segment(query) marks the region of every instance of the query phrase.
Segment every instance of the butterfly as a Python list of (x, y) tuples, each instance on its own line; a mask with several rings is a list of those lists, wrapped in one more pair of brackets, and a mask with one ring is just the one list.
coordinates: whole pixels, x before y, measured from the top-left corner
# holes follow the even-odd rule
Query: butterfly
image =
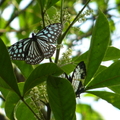
[(67, 73), (63, 74), (62, 75), (63, 78), (67, 78), (67, 81), (68, 79), (71, 83), (73, 87), (75, 93), (77, 97), (80, 97), (80, 93), (84, 92), (85, 87), (83, 86), (85, 85), (83, 85), (86, 74), (86, 67), (84, 62), (82, 60), (76, 67), (72, 73), (73, 74), (69, 75), (65, 74)]
[(61, 23), (55, 23), (53, 24), (52, 24), (46, 27), (40, 31), (36, 34), (32, 33), (32, 37), (30, 38), (26, 38), (22, 40), (19, 41), (8, 48), (8, 51), (10, 55), (10, 58), (13, 60), (24, 60), (26, 63), (34, 65), (34, 64), (38, 64), (45, 58), (49, 58), (53, 55), (55, 50), (55, 46), (53, 44), (55, 43), (62, 31), (62, 27)]

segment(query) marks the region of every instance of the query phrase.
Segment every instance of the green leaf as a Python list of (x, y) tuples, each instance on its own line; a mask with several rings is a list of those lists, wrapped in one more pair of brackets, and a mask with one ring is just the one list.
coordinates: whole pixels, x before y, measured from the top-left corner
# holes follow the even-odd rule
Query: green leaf
[(44, 63), (46, 64), (42, 64), (37, 67), (31, 74), (28, 78), (25, 83), (24, 90), (23, 94), (24, 92), (24, 94), (29, 90), (35, 86), (41, 83), (47, 79), (48, 75), (53, 75), (51, 74), (57, 75), (59, 75), (64, 72), (55, 64), (53, 63)]
[[(19, 23), (20, 28), (24, 28), (26, 26), (27, 28), (25, 18), (25, 14), (27, 12), (24, 12), (24, 13), (19, 15), (18, 18), (20, 22)], [(21, 33), (20, 34), (21, 36)]]
[(52, 7), (50, 7), (47, 11), (48, 16), (49, 14), (50, 19), (54, 19), (55, 14), (56, 16), (57, 10), (53, 5)]
[(108, 67), (101, 65), (100, 65), (94, 76), (94, 77), (98, 75), (100, 73)]
[(49, 76), (47, 80), (47, 89), (50, 105), (56, 120), (73, 120), (75, 115), (75, 95), (72, 87), (69, 81), (65, 79), (51, 76)]
[[(8, 89), (7, 91), (8, 93), (7, 96), (5, 100), (6, 100), (5, 103), (5, 109), (7, 116), (11, 119), (9, 120), (14, 120), (14, 116), (15, 108), (20, 100), (20, 97), (15, 93), (11, 91), (12, 92), (8, 92)], [(23, 92), (23, 89), (24, 83), (20, 82), (22, 83), (17, 84), (19, 85), (19, 89), (21, 93), (22, 96)], [(2, 91), (2, 93), (3, 93), (3, 92)]]
[(117, 85), (109, 87), (109, 89), (110, 89), (116, 93), (120, 94), (120, 84), (118, 85)]
[[(120, 55), (120, 50), (117, 48), (111, 46), (107, 48), (105, 55), (103, 59), (103, 61), (114, 60), (115, 59), (119, 59)], [(87, 59), (87, 57), (89, 53), (89, 51), (86, 51), (85, 53), (81, 55), (74, 58), (73, 59), (75, 62), (84, 61), (88, 60)]]
[(5, 106), (5, 110), (7, 117), (11, 120), (15, 120), (14, 117), (14, 111), (15, 107), (19, 101), (20, 99), (18, 95), (14, 92), (9, 92), (6, 98)]
[(14, 60), (13, 63), (15, 63), (15, 64), (20, 70), (22, 74), (25, 78), (29, 78), (28, 77), (33, 70), (33, 69), (32, 65), (28, 64), (23, 61)]
[[(25, 103), (21, 102), (19, 102), (16, 107), (15, 110), (15, 118), (18, 120), (29, 120), (27, 119), (32, 120), (37, 120), (34, 115), (31, 111), (26, 105)], [(30, 101), (28, 98), (25, 102), (28, 104), (29, 103), (30, 105)]]
[(120, 108), (120, 100), (119, 102), (120, 98), (120, 94), (113, 93), (104, 91), (89, 91), (88, 93), (94, 94), (95, 95), (105, 100), (110, 103), (114, 106), (118, 108), (119, 110)]
[[(8, 84), (11, 89), (19, 95), (20, 95), (20, 92), (18, 88), (17, 82), (14, 75), (12, 67), (10, 60), (10, 58), (8, 54), (8, 52), (4, 44), (0, 38), (0, 76), (2, 79), (3, 80)], [(6, 89), (6, 86), (5, 87)]]
[[(103, 61), (113, 60), (118, 59), (120, 58), (120, 50), (117, 48), (111, 46), (109, 47), (108, 48), (106, 51), (105, 55), (103, 59)], [(83, 54), (72, 59), (76, 62), (83, 61), (85, 61), (87, 60), (87, 57), (89, 53), (89, 51), (88, 51)]]
[[(100, 116), (100, 114), (93, 110), (91, 106), (86, 104), (77, 104), (76, 108), (76, 112), (80, 114), (82, 119), (87, 120), (103, 120), (102, 116)], [(84, 114), (87, 113), (87, 115)]]
[(75, 56), (77, 57), (73, 58), (73, 61), (79, 63), (81, 61), (87, 61), (88, 53), (90, 51), (86, 51), (86, 52), (79, 56)]
[(19, 84), (18, 82), (18, 85), (21, 95), (23, 95), (24, 84), (26, 84), (24, 82), (20, 82)]
[(64, 72), (68, 74), (72, 72), (74, 70), (75, 66), (76, 65), (71, 64), (68, 64), (61, 66), (61, 68)]
[[(4, 29), (4, 27), (6, 23), (6, 21), (1, 15), (0, 19), (0, 23), (3, 23), (1, 24), (0, 25), (1, 30), (3, 27)], [(2, 7), (2, 6), (1, 5), (1, 7)]]
[(37, 0), (38, 4), (39, 2), (41, 9), (40, 7), (41, 11), (44, 11), (44, 8), (46, 4), (47, 0)]
[(95, 27), (94, 27), (92, 36), (91, 41), (90, 49), (88, 55), (88, 61), (87, 70), (87, 74), (85, 82), (85, 84), (87, 84), (93, 76), (97, 70), (104, 56), (107, 49), (109, 43), (110, 35), (109, 24), (106, 18), (102, 12), (100, 12), (98, 17), (96, 21)]
[(4, 99), (6, 100), (6, 98), (9, 92), (9, 90), (4, 88), (0, 87), (0, 91)]
[(47, 8), (48, 9), (49, 8), (59, 1), (60, 0), (48, 0), (47, 5), (46, 9)]
[(0, 87), (10, 90), (12, 90), (10, 86), (0, 77)]
[(120, 61), (118, 61), (114, 63), (109, 67), (104, 70), (99, 74), (87, 85), (86, 89), (90, 89), (104, 87), (112, 86), (120, 84)]
[(107, 50), (104, 58), (103, 61), (114, 60), (115, 59), (119, 59), (120, 57), (120, 50), (117, 48), (113, 47), (109, 47)]

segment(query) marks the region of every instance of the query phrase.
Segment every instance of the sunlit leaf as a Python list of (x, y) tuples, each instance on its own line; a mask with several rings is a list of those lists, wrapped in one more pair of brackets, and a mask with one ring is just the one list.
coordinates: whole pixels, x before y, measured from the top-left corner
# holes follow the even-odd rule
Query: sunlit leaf
[(91, 41), (90, 49), (88, 55), (88, 61), (87, 70), (87, 74), (85, 82), (85, 84), (87, 84), (95, 73), (99, 66), (104, 56), (108, 46), (110, 38), (110, 35), (109, 24), (106, 18), (102, 12), (100, 10), (99, 15), (96, 21), (95, 27), (94, 27), (92, 36)]
[(119, 110), (120, 108), (120, 101), (119, 103), (120, 98), (120, 94), (113, 93), (104, 91), (89, 91), (89, 93), (93, 94), (105, 100), (110, 103), (114, 106), (118, 108)]
[(24, 90), (24, 94), (33, 87), (43, 82), (47, 79), (48, 75), (53, 75), (51, 74), (55, 75), (59, 75), (63, 72), (56, 64), (52, 63), (45, 63), (47, 64), (42, 64), (35, 69), (34, 70), (28, 78), (25, 83)]
[(107, 87), (116, 85), (120, 84), (120, 61), (118, 61), (114, 63), (109, 67), (104, 70), (99, 74), (88, 84), (86, 89), (90, 89), (103, 87)]

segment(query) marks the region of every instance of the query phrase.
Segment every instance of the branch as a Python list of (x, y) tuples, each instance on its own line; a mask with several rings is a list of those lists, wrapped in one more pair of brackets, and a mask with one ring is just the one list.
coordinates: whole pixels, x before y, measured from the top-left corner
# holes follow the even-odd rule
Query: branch
[(77, 15), (69, 26), (62, 36), (60, 40), (62, 40), (58, 42), (60, 43), (58, 44), (62, 44), (61, 43), (64, 38), (69, 30), (75, 22), (76, 22), (80, 15), (83, 11), (90, 1), (91, 0), (88, 0), (85, 5)]

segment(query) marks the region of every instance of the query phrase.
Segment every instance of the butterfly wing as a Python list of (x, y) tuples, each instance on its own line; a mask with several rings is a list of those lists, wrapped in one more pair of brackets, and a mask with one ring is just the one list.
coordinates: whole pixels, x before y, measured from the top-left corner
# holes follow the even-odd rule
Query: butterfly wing
[(71, 78), (69, 79), (71, 79), (73, 88), (76, 94), (76, 96), (79, 96), (80, 93), (84, 91), (84, 85), (83, 85), (86, 74), (86, 68), (84, 62), (83, 61), (79, 63), (74, 70)]
[(50, 43), (55, 43), (58, 37), (62, 31), (62, 25), (59, 23), (54, 23), (56, 24), (52, 24), (46, 27), (42, 30), (36, 34), (37, 42), (43, 53), (45, 58), (49, 58), (53, 55), (55, 50), (55, 46), (54, 46)]
[(39, 39), (47, 42), (48, 43), (55, 43), (58, 37), (61, 33), (62, 31), (62, 27), (61, 23), (55, 23), (53, 24), (52, 24), (46, 27), (35, 35), (39, 38)]
[(38, 38), (37, 42), (42, 51), (42, 53), (43, 53), (45, 58), (49, 58), (53, 55), (55, 50), (55, 46), (54, 46), (50, 44), (45, 41), (39, 40)]
[(60, 34), (62, 30), (62, 25), (59, 23), (54, 23), (56, 24), (52, 24), (46, 27), (35, 35), (33, 34), (32, 33), (32, 38), (27, 38), (20, 41), (14, 44), (10, 47), (9, 46), (8, 51), (12, 60), (24, 60), (27, 62), (25, 63), (32, 64), (37, 64), (41, 62), (44, 58), (48, 58), (52, 56), (53, 55), (56, 47), (49, 43), (55, 43), (55, 42)]
[(11, 46), (11, 47), (8, 48), (8, 51), (10, 55), (10, 58), (13, 60), (22, 60), (26, 61), (26, 63), (30, 64), (34, 64), (32, 65), (40, 63), (44, 58), (44, 56), (41, 50), (41, 49), (36, 46), (36, 41), (32, 39), (34, 38), (27, 38), (25, 39), (24, 39), (20, 41), (19, 41)]
[(75, 92), (76, 96), (79, 97), (80, 95), (80, 93), (84, 92), (84, 87), (83, 83), (86, 75), (86, 68), (84, 62), (83, 61), (79, 63), (74, 70), (72, 74), (72, 76), (69, 76), (65, 73), (61, 75), (60, 76), (60, 77), (68, 79), (71, 83)]
[(32, 39), (27, 38), (22, 40), (21, 40), (14, 44), (8, 48), (8, 51), (10, 55), (10, 58), (13, 60), (25, 60), (26, 56), (26, 51), (28, 51), (28, 49), (31, 43), (30, 40)]
[[(41, 49), (37, 44), (36, 40), (32, 40), (26, 55), (25, 61), (27, 62), (25, 63), (32, 64), (33, 65), (38, 64), (44, 59), (44, 55)], [(35, 39), (37, 38), (33, 38), (31, 39)]]

